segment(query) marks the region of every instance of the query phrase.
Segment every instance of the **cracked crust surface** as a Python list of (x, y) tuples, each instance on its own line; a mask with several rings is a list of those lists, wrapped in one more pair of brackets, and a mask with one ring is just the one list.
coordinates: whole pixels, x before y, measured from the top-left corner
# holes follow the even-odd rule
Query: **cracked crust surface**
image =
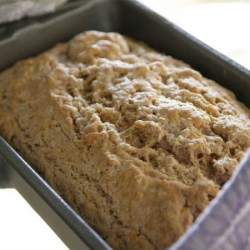
[(77, 36), (67, 43), (60, 44), (36, 57), (21, 61), (0, 75), (0, 134), (12, 144), (20, 153), (71, 206), (115, 249), (164, 249), (176, 241), (196, 219), (230, 177), (245, 152), (250, 145), (250, 131), (249, 110), (237, 101), (231, 92), (221, 87), (213, 81), (207, 79), (184, 63), (156, 52), (145, 45), (115, 33), (107, 33), (88, 31)]

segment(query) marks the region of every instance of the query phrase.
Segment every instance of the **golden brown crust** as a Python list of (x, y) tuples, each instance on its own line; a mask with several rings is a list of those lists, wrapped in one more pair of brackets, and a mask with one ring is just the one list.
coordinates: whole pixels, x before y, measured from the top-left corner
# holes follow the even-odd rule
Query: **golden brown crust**
[(222, 185), (227, 181), (250, 144), (250, 133), (249, 110), (237, 102), (232, 93), (207, 79), (184, 63), (158, 53), (144, 45), (115, 33), (106, 33), (90, 31), (80, 34), (67, 43), (58, 45), (37, 57), (20, 62), (0, 75), (0, 132), (23, 156), (83, 217), (92, 226), (116, 249), (164, 249), (178, 239), (194, 221), (208, 204), (216, 195)]

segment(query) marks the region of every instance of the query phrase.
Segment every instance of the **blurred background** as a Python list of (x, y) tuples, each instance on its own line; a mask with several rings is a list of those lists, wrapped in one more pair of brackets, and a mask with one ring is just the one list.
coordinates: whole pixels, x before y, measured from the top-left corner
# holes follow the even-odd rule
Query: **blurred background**
[(177, 0), (173, 1), (167, 0), (139, 0), (163, 16), (174, 22), (185, 30), (212, 47), (233, 59), (247, 68), (250, 69), (250, 32), (248, 32), (248, 25), (250, 22), (250, 0), (244, 0), (240, 1), (232, 0)]
[[(222, 53), (226, 55), (250, 70), (250, 33), (248, 29), (250, 22), (250, 1), (246, 1), (223, 0), (219, 1), (213, 0), (210, 1), (206, 0), (138, 0), (178, 25), (196, 37)], [(51, 249), (63, 250), (67, 248), (55, 234), (33, 210), (18, 193), (15, 189), (0, 189), (0, 250), (13, 250), (20, 249), (31, 250), (35, 249), (38, 250)]]

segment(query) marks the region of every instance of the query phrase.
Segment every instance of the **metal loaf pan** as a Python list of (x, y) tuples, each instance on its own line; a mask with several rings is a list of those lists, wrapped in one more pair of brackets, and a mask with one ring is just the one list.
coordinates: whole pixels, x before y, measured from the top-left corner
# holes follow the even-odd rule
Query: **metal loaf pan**
[[(48, 19), (29, 23), (13, 33), (0, 42), (0, 71), (10, 66), (18, 60), (35, 55), (59, 42), (66, 41), (75, 35), (85, 30), (115, 31), (145, 42), (159, 51), (169, 54), (190, 64), (205, 76), (214, 80), (233, 91), (240, 100), (250, 107), (250, 75), (249, 71), (204, 44), (170, 22), (133, 0), (85, 0), (80, 7)], [(0, 137), (0, 186), (15, 187), (35, 209), (66, 244), (71, 249), (111, 249), (108, 245), (76, 214), (66, 202), (60, 198), (57, 194), (4, 140)], [(248, 157), (241, 164), (237, 172), (217, 197), (188, 231), (172, 248), (177, 249), (197, 249), (189, 244), (196, 244), (197, 239), (207, 241), (207, 235), (199, 235), (199, 228), (208, 223), (212, 213), (218, 211), (218, 206), (230, 193), (233, 185), (238, 181), (239, 177), (249, 164)], [(199, 249), (209, 249), (205, 243), (206, 248), (201, 246)]]

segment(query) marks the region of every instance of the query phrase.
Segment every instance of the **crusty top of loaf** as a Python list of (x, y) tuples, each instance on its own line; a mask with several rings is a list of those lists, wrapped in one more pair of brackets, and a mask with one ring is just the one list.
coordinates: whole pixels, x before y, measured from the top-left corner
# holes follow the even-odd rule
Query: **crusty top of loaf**
[(60, 44), (40, 55), (20, 62), (0, 75), (0, 132), (42, 175), (115, 249), (162, 249), (170, 245), (180, 237), (215, 196), (221, 187), (230, 177), (250, 144), (250, 131), (249, 110), (237, 101), (232, 93), (212, 81), (207, 79), (184, 63), (157, 52), (143, 44), (132, 40), (119, 34), (88, 31), (77, 36), (67, 43)]

